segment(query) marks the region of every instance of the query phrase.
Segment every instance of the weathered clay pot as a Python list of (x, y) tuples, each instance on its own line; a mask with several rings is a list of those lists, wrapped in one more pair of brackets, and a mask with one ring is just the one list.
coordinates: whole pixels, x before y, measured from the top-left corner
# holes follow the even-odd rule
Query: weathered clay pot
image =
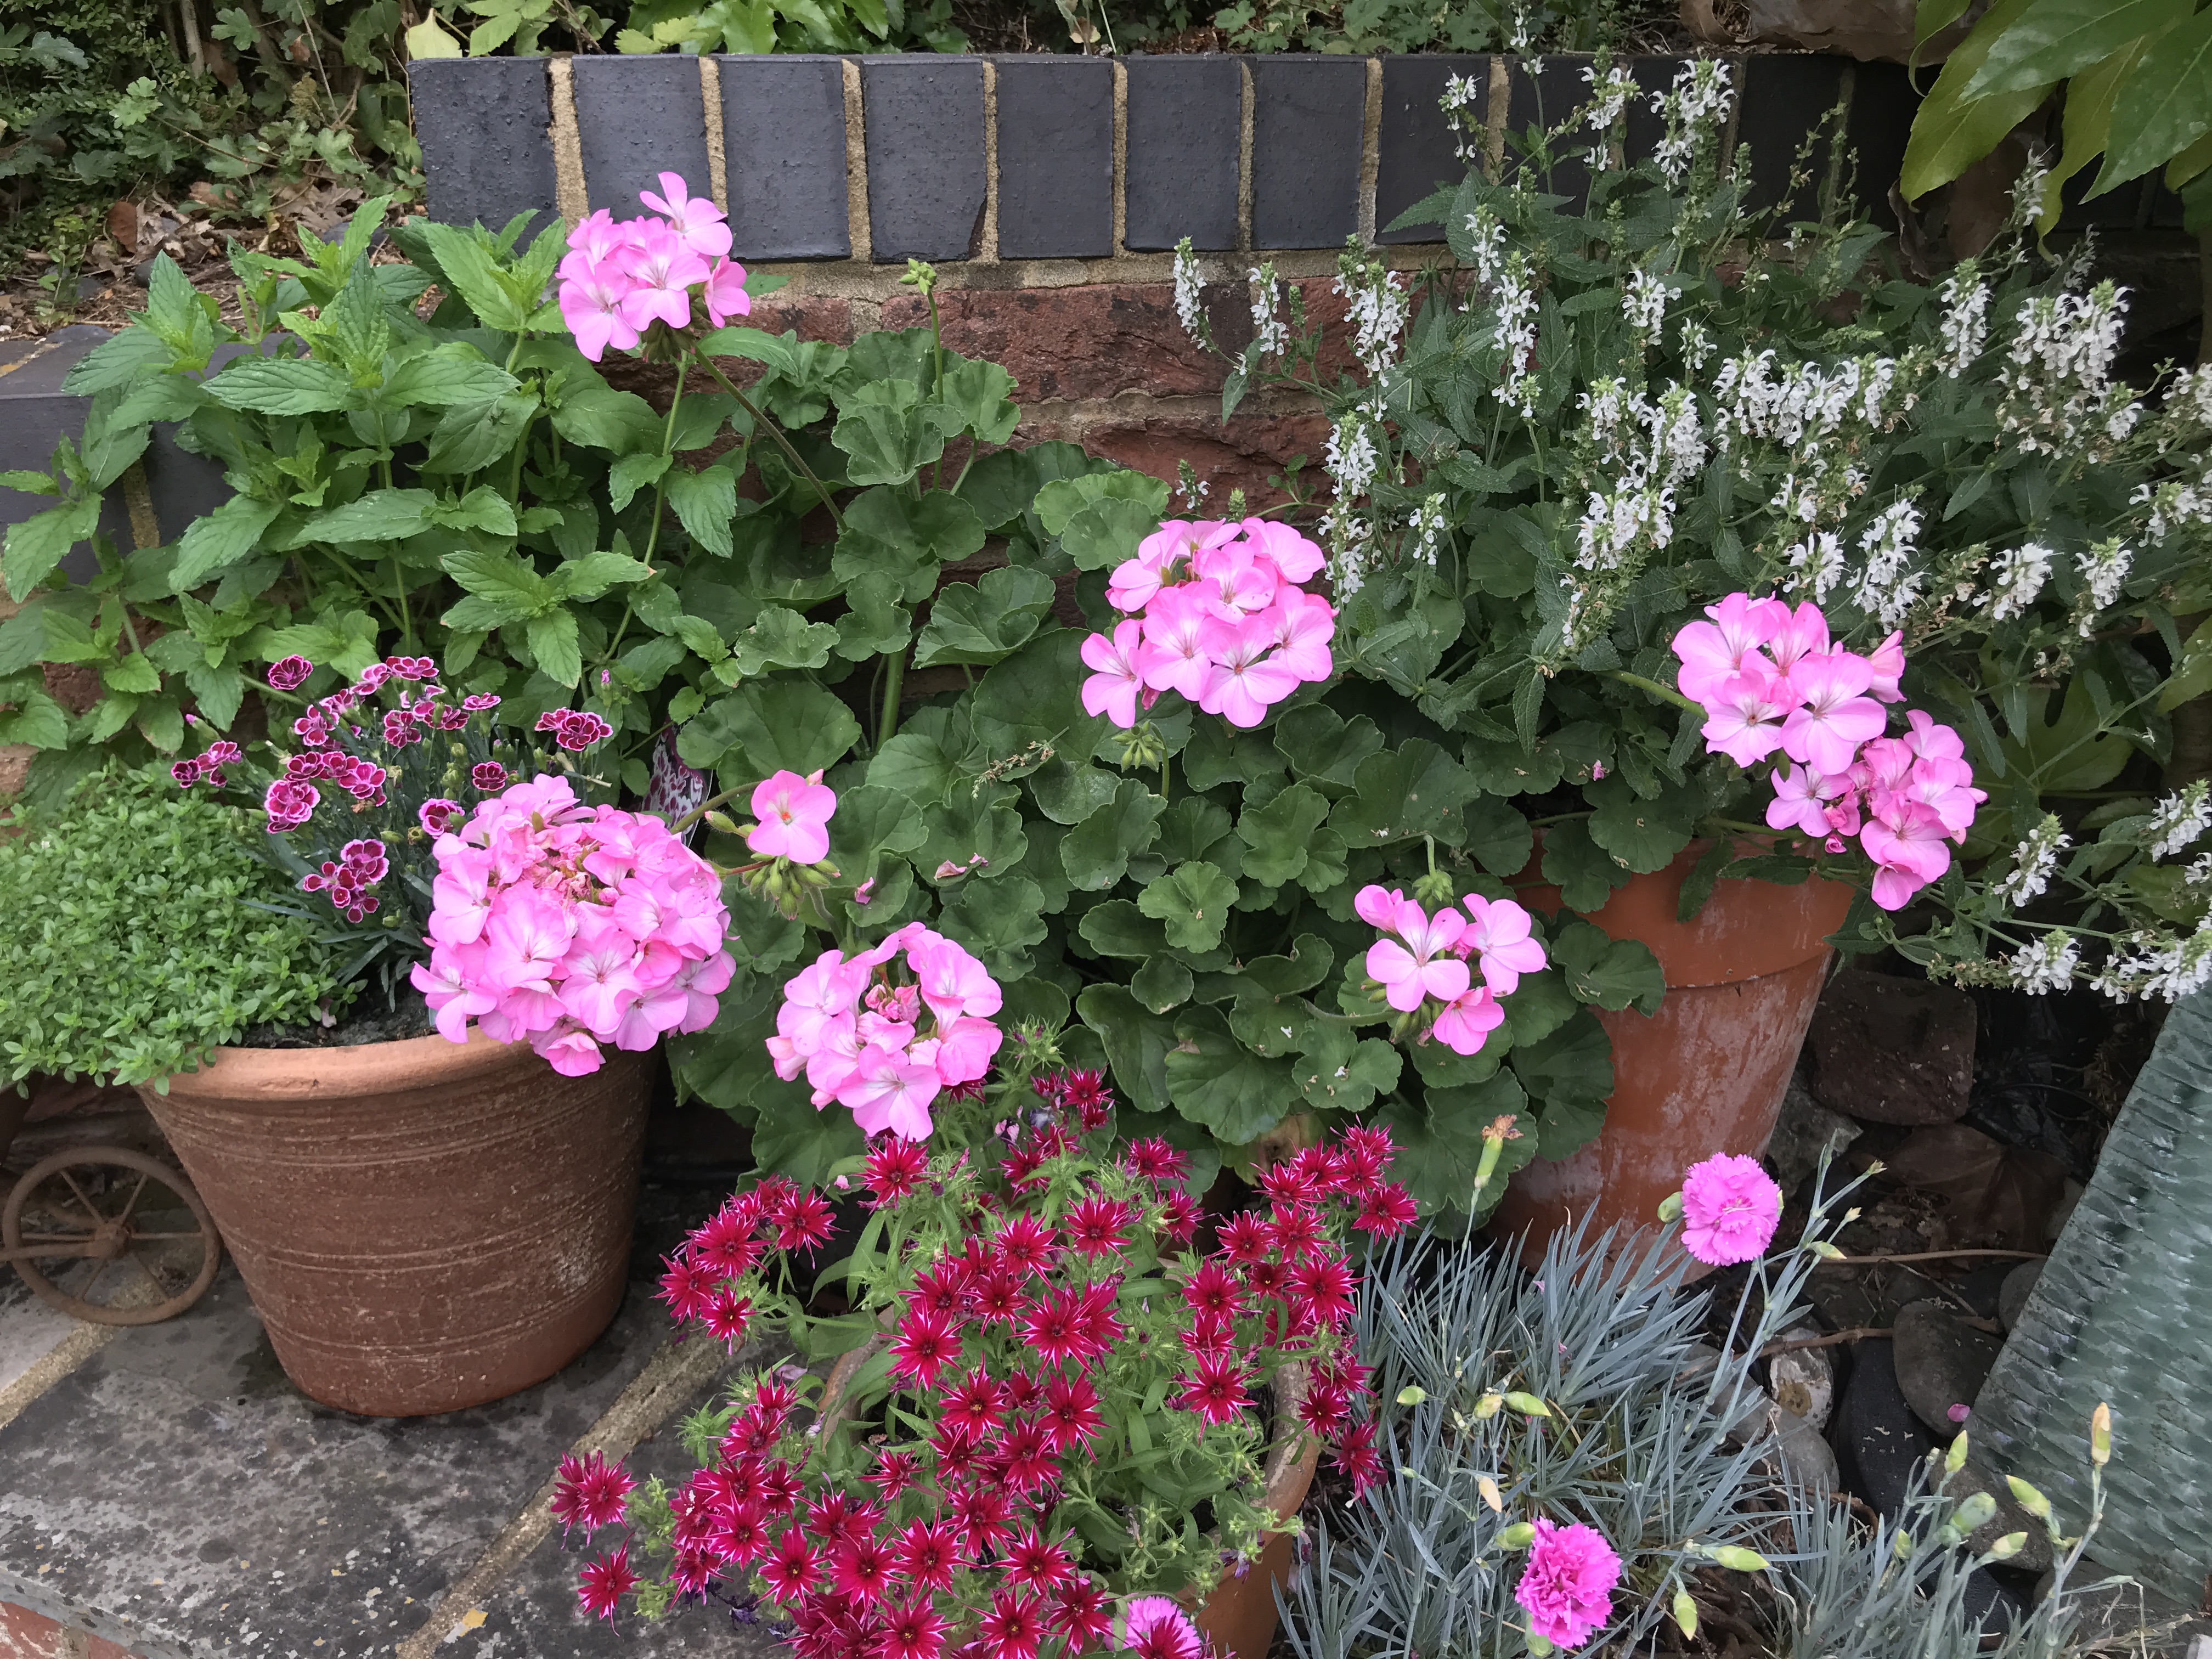
[[(1176, 1598), (1192, 1609), (1193, 1621), (1225, 1659), (1266, 1659), (1279, 1626), (1275, 1587), (1287, 1583), (1292, 1568), (1292, 1536), (1272, 1531), (1263, 1535), (1261, 1556), (1239, 1576), (1225, 1577), (1196, 1605), (1189, 1591)], [(1263, 1503), (1277, 1517), (1295, 1517), (1305, 1498), (1318, 1468), (1321, 1442), (1304, 1431), (1287, 1432), (1295, 1424), (1291, 1415), (1304, 1395), (1308, 1376), (1304, 1364), (1293, 1362), (1277, 1373), (1278, 1431), (1286, 1436), (1271, 1452), (1263, 1468)], [(890, 1337), (880, 1335), (837, 1359), (828, 1376), (817, 1420), (826, 1427), (842, 1415), (844, 1389), (862, 1364), (890, 1346)]]
[[(1856, 890), (1818, 878), (1794, 886), (1748, 879), (1721, 880), (1693, 921), (1677, 921), (1679, 890), (1706, 847), (1694, 842), (1664, 871), (1635, 877), (1587, 918), (1614, 939), (1641, 940), (1657, 956), (1668, 988), (1658, 1013), (1596, 1012), (1613, 1043), (1616, 1081), (1600, 1137), (1563, 1160), (1534, 1160), (1512, 1177), (1492, 1223), (1505, 1236), (1528, 1231), (1522, 1254), (1533, 1267), (1551, 1236), (1581, 1213), (1593, 1211), (1595, 1226), (1654, 1224), (1657, 1206), (1679, 1188), (1685, 1167), (1717, 1153), (1762, 1154), (1771, 1134), (1832, 955), (1824, 939), (1843, 924)], [(1535, 881), (1516, 886), (1522, 902), (1549, 911), (1559, 907), (1559, 890)], [(1692, 1261), (1692, 1278), (1711, 1270)]]
[[(1266, 1659), (1279, 1626), (1275, 1588), (1288, 1583), (1293, 1565), (1293, 1540), (1290, 1533), (1271, 1532), (1263, 1535), (1261, 1556), (1240, 1577), (1224, 1577), (1194, 1609), (1194, 1620), (1218, 1651), (1232, 1659)], [(1307, 1376), (1303, 1364), (1291, 1364), (1277, 1373), (1278, 1434), (1283, 1436), (1263, 1469), (1265, 1506), (1279, 1517), (1295, 1517), (1306, 1496), (1318, 1467), (1322, 1445), (1311, 1434), (1287, 1432), (1296, 1425), (1291, 1414), (1304, 1392)]]
[(472, 1030), (465, 1046), (434, 1036), (340, 1048), (221, 1049), (209, 1066), (140, 1092), (217, 1220), (287, 1374), (311, 1398), (363, 1415), (403, 1417), (446, 1412), (501, 1398), (549, 1377), (593, 1341), (611, 1322), (623, 1293), (652, 1056), (611, 1052), (596, 1073), (562, 1078), (523, 1043), (501, 1044)]

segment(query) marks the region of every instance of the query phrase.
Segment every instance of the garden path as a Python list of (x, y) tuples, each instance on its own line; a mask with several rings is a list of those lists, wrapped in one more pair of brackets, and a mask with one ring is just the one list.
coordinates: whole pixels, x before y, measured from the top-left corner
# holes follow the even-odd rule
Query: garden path
[(557, 1461), (575, 1448), (626, 1453), (640, 1474), (689, 1469), (674, 1428), (742, 1362), (706, 1344), (678, 1343), (649, 1289), (662, 1253), (721, 1195), (719, 1188), (646, 1186), (629, 1297), (608, 1333), (549, 1382), (496, 1404), (434, 1418), (393, 1421), (356, 1417), (310, 1402), (285, 1378), (234, 1268), (227, 1266), (208, 1297), (175, 1321), (114, 1331), (62, 1320), (28, 1297), (10, 1273), (0, 1291), (0, 1659), (599, 1659), (599, 1656), (765, 1652), (768, 1638), (696, 1608), (649, 1631), (631, 1613), (614, 1627), (581, 1616), (571, 1587), (584, 1546), (563, 1540), (544, 1511)]

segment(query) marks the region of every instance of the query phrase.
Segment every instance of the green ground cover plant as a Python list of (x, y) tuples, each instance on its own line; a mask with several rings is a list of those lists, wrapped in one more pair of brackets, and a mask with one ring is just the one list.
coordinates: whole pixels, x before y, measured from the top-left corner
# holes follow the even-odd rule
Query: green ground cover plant
[(247, 811), (179, 792), (164, 770), (109, 766), (81, 783), (58, 813), (0, 827), (0, 1087), (19, 1084), (33, 1072), (125, 1084), (147, 1083), (191, 1067), (256, 1024), (316, 1024), (346, 1000), (334, 952), (312, 921), (272, 910), (289, 898), (290, 883), (256, 854), (251, 842), (264, 833)]

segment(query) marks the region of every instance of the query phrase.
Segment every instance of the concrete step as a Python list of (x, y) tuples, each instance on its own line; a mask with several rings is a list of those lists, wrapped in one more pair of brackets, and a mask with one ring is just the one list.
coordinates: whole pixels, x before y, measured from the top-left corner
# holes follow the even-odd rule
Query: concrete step
[(356, 1417), (307, 1401), (285, 1378), (235, 1270), (228, 1265), (207, 1298), (173, 1322), (135, 1329), (82, 1326), (33, 1301), (12, 1273), (0, 1267), (0, 1659), (584, 1659), (614, 1655), (765, 1652), (768, 1638), (717, 1609), (693, 1607), (647, 1630), (631, 1614), (611, 1625), (582, 1616), (572, 1588), (585, 1545), (562, 1538), (545, 1508), (557, 1462), (574, 1449), (630, 1454), (634, 1470), (679, 1478), (691, 1466), (672, 1429), (760, 1356), (678, 1341), (651, 1291), (661, 1255), (720, 1198), (718, 1188), (647, 1185), (628, 1297), (600, 1341), (552, 1379), (506, 1401), (434, 1418), (391, 1421)]

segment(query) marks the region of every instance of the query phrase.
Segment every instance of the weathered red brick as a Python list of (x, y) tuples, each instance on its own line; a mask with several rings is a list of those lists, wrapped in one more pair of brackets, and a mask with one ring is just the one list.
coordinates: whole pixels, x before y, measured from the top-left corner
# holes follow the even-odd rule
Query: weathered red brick
[[(1187, 337), (1176, 317), (1171, 283), (1091, 285), (1028, 289), (945, 289), (937, 295), (945, 344), (969, 357), (991, 360), (1004, 366), (1018, 382), (1017, 399), (1025, 405), (1042, 399), (1103, 398), (1128, 389), (1169, 396), (1218, 392), (1227, 365)], [(881, 326), (894, 331), (925, 325), (929, 319), (927, 304), (919, 296), (902, 295), (884, 302)], [(1222, 306), (1214, 309), (1217, 332), (1237, 313)]]
[(54, 1620), (15, 1603), (0, 1601), (0, 1659), (55, 1659), (63, 1628)]
[(799, 294), (786, 289), (759, 301), (744, 323), (775, 334), (795, 330), (801, 340), (819, 340), (839, 345), (850, 345), (856, 331), (850, 301), (842, 297)]
[(1241, 414), (1224, 427), (1214, 416), (1121, 405), (1049, 409), (1027, 420), (1017, 435), (1017, 444), (1057, 439), (1078, 443), (1089, 453), (1169, 481), (1177, 479), (1180, 462), (1187, 460), (1208, 490), (1205, 511), (1224, 511), (1231, 489), (1242, 488), (1255, 511), (1288, 500), (1287, 492), (1269, 480), (1282, 476), (1287, 462), (1303, 455), (1305, 464), (1299, 480), (1309, 495), (1323, 485), (1318, 471), (1329, 424), (1318, 412)]

